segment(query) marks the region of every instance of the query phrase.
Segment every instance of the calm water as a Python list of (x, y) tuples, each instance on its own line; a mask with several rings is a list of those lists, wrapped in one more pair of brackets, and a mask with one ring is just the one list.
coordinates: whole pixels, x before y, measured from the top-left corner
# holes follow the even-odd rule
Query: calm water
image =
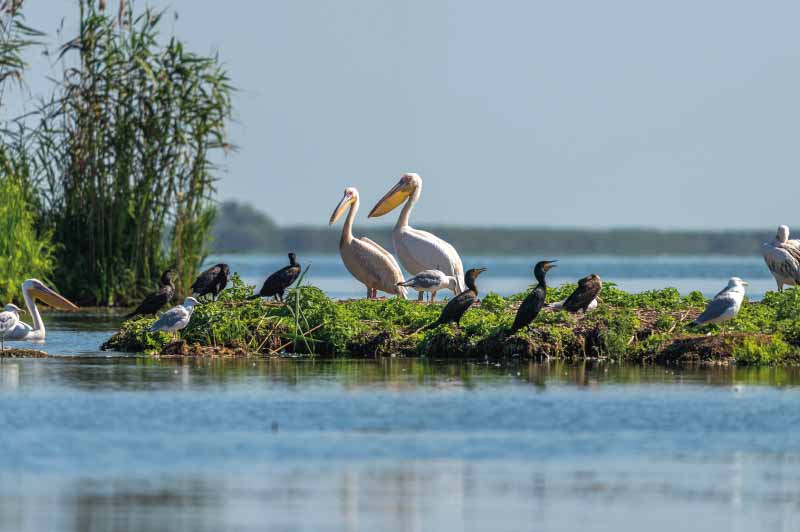
[[(359, 531), (552, 530), (556, 531), (795, 530), (800, 514), (800, 369), (671, 368), (511, 363), (505, 365), (392, 360), (369, 362), (291, 360), (219, 361), (158, 361), (97, 351), (97, 346), (120, 324), (116, 313), (48, 314), (48, 342), (37, 347), (64, 358), (0, 361), (0, 531), (183, 531), (260, 530)], [(647, 266), (645, 260), (564, 259), (562, 272), (571, 277), (595, 270), (610, 279), (664, 286), (663, 279), (694, 279), (714, 289), (728, 262), (702, 258), (695, 267), (673, 260)], [(329, 259), (313, 257), (312, 282), (340, 289), (339, 295), (361, 295)], [(484, 285), (525, 285), (529, 258), (484, 262), (498, 274)], [(252, 279), (280, 264), (274, 257), (227, 258), (233, 267)], [(756, 260), (736, 259), (737, 273), (753, 281), (760, 265)]]
[(409, 361), (361, 362), (262, 361), (234, 362), (162, 362), (128, 358), (79, 358), (75, 359), (4, 360), (0, 368), (0, 530), (140, 531), (299, 530), (614, 530), (791, 530), (800, 518), (800, 375), (797, 371), (767, 370), (628, 368), (616, 366), (438, 364)]
[[(590, 256), (560, 257), (559, 267), (548, 275), (549, 282), (554, 286), (567, 282), (572, 282), (591, 273), (597, 273), (603, 280), (615, 282), (623, 289), (635, 292), (671, 286), (686, 294), (697, 289), (709, 297), (721, 290), (731, 276), (738, 276), (750, 282), (749, 293), (752, 300), (760, 299), (766, 291), (775, 289), (775, 284), (761, 257), (756, 255), (751, 257), (606, 257)], [(551, 259), (556, 257), (482, 257), (464, 256), (464, 268), (485, 267), (489, 270), (481, 276), (478, 284), (482, 292), (494, 291), (504, 296), (522, 291), (533, 282), (532, 275), (533, 264), (542, 259)], [(307, 281), (318, 286), (336, 298), (363, 297), (365, 290), (345, 269), (337, 255), (297, 257), (303, 265), (311, 265)], [(289, 263), (284, 255), (228, 255), (209, 257), (208, 263), (226, 262), (250, 284), (260, 287), (267, 274)]]

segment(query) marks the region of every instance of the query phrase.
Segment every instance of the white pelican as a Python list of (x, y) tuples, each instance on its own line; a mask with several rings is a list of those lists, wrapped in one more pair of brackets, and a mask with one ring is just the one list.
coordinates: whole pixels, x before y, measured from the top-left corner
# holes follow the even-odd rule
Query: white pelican
[[(409, 226), (409, 215), (421, 195), (422, 185), (422, 178), (414, 173), (405, 173), (399, 181), (375, 206), (368, 217), (378, 217), (389, 213), (407, 199), (392, 233), (395, 250), (402, 266), (414, 276), (424, 270), (437, 269), (457, 279), (456, 295), (465, 290), (463, 265), (460, 257), (452, 245), (432, 234)], [(423, 298), (423, 292), (419, 292), (419, 300)]]
[(779, 291), (783, 291), (783, 285), (793, 286), (800, 284), (800, 240), (789, 240), (789, 227), (781, 224), (778, 228), (775, 238), (769, 242), (764, 242), (761, 246), (762, 255), (778, 286)]
[(7, 304), (2, 312), (0, 312), (0, 351), (5, 351), (4, 344), (6, 334), (17, 326), (19, 319), (20, 308), (13, 304)]
[(335, 224), (349, 205), (349, 212), (343, 227), (339, 248), (343, 262), (350, 273), (367, 287), (367, 298), (376, 298), (378, 290), (405, 298), (407, 293), (406, 289), (398, 284), (404, 281), (399, 265), (393, 256), (378, 244), (365, 237), (355, 238), (352, 233), (353, 220), (360, 204), (358, 191), (354, 188), (349, 187), (344, 190), (344, 196), (331, 215), (329, 225)]
[(46, 332), (44, 324), (35, 302), (37, 298), (52, 307), (63, 310), (78, 310), (77, 306), (36, 279), (28, 279), (22, 283), (23, 296), (34, 326), (18, 321), (14, 328), (5, 334), (4, 340), (42, 341), (46, 338)]
[(438, 270), (425, 270), (405, 281), (400, 283), (401, 286), (413, 288), (421, 293), (426, 292), (431, 292), (431, 301), (435, 300), (436, 294), (439, 290), (449, 289), (455, 292), (458, 286), (458, 280), (453, 276), (449, 276)]
[(194, 306), (198, 304), (198, 300), (193, 297), (187, 297), (182, 304), (174, 307), (164, 313), (153, 323), (149, 329), (150, 332), (163, 331), (163, 332), (174, 333), (185, 328), (189, 323), (194, 310)]
[(737, 277), (731, 277), (727, 286), (710, 301), (703, 313), (692, 322), (693, 325), (701, 325), (719, 323), (730, 320), (738, 314), (743, 300), (748, 283)]

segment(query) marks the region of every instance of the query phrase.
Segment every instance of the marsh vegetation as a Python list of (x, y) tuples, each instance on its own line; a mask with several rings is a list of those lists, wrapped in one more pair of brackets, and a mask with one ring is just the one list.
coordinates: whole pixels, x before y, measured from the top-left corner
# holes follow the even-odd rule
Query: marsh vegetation
[[(151, 317), (128, 322), (106, 343), (105, 348), (154, 354), (232, 356), (260, 356), (290, 353), (329, 357), (373, 358), (385, 357), (472, 358), (506, 358), (575, 360), (601, 358), (635, 362), (651, 361), (665, 363), (691, 361), (754, 364), (794, 363), (800, 360), (800, 291), (770, 292), (762, 302), (745, 302), (738, 317), (724, 326), (699, 328), (689, 325), (706, 305), (705, 297), (696, 292), (683, 297), (673, 288), (631, 294), (609, 284), (604, 287), (600, 307), (584, 316), (558, 311), (543, 311), (531, 326), (513, 335), (508, 334), (517, 307), (527, 291), (506, 298), (491, 293), (483, 297), (480, 306), (467, 311), (460, 328), (450, 324), (423, 331), (423, 327), (435, 321), (442, 308), (437, 304), (429, 305), (401, 299), (333, 301), (316, 287), (302, 285), (289, 291), (286, 306), (264, 301), (244, 301), (254, 290), (234, 277), (231, 287), (223, 292), (218, 300), (198, 307), (180, 342), (172, 344), (169, 335), (147, 333)], [(563, 300), (576, 286), (572, 283), (548, 290), (547, 302)]]
[[(7, 161), (0, 180), (9, 178), (11, 168), (22, 185), (39, 239), (43, 239), (54, 261), (48, 262), (45, 254), (43, 277), (53, 276), (60, 291), (80, 304), (113, 305), (129, 303), (150, 289), (163, 270), (171, 265), (178, 271), (179, 291), (184, 292), (207, 253), (214, 208), (211, 200), (215, 181), (214, 152), (230, 149), (224, 132), (231, 113), (231, 84), (217, 57), (194, 54), (176, 37), (166, 38), (160, 34), (164, 13), (147, 9), (136, 15), (127, 2), (121, 2), (118, 14), (108, 13), (94, 1), (78, 0), (79, 32), (57, 50), (52, 93), (41, 99), (36, 109), (7, 128), (3, 148)], [(16, 55), (35, 43), (7, 31), (2, 51)], [(12, 78), (19, 78), (24, 64), (19, 65)], [(15, 285), (19, 280), (10, 277), (6, 282)]]

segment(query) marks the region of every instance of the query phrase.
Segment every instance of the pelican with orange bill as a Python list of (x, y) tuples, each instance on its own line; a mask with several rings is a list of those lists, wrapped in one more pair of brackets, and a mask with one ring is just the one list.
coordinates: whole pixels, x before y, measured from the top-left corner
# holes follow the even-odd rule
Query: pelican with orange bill
[[(405, 202), (403, 208), (392, 233), (393, 244), (401, 265), (414, 276), (426, 270), (439, 270), (448, 276), (453, 276), (457, 282), (453, 293), (458, 294), (465, 290), (463, 265), (459, 254), (451, 244), (428, 232), (413, 228), (408, 224), (411, 211), (420, 197), (422, 189), (422, 179), (417, 173), (405, 173), (398, 182), (375, 206), (369, 214), (369, 217), (378, 217), (387, 214)], [(423, 298), (423, 292), (419, 291), (419, 300)]]
[(23, 297), (32, 320), (33, 326), (18, 320), (13, 328), (4, 334), (4, 341), (14, 340), (19, 341), (44, 341), (46, 334), (46, 329), (40, 313), (36, 305), (36, 299), (56, 309), (72, 311), (79, 310), (77, 306), (47, 286), (41, 281), (37, 279), (28, 279), (22, 283)]

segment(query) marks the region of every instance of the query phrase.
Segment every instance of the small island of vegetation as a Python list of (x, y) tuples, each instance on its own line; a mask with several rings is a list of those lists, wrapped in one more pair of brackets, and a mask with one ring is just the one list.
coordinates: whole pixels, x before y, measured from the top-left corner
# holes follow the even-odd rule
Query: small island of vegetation
[[(618, 361), (671, 363), (688, 362), (752, 364), (791, 364), (800, 362), (800, 291), (769, 292), (762, 302), (745, 302), (737, 318), (723, 326), (691, 327), (691, 321), (703, 311), (706, 301), (698, 291), (683, 297), (673, 288), (630, 294), (607, 283), (598, 309), (577, 316), (561, 311), (544, 311), (530, 327), (508, 336), (516, 307), (528, 292), (505, 297), (490, 293), (463, 317), (461, 328), (446, 324), (430, 330), (421, 329), (437, 319), (442, 307), (437, 304), (423, 304), (403, 299), (334, 301), (314, 286), (298, 286), (289, 291), (285, 304), (246, 299), (254, 290), (234, 276), (231, 286), (217, 300), (198, 306), (189, 325), (176, 343), (168, 334), (147, 332), (154, 319), (144, 318), (126, 322), (118, 333), (107, 341), (103, 348), (162, 356), (275, 356), (287, 354), (353, 358), (406, 357), (492, 359), (516, 357), (532, 360), (562, 359), (571, 360), (600, 358)], [(548, 302), (563, 300), (577, 285), (567, 284), (548, 291)]]

